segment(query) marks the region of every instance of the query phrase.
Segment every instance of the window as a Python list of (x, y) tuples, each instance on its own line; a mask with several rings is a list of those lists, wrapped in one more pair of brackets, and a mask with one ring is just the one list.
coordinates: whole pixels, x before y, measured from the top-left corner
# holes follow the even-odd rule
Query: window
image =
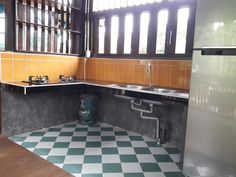
[(133, 29), (133, 15), (131, 14), (127, 14), (125, 17), (125, 32), (124, 36), (125, 34), (124, 39), (124, 54), (130, 54), (131, 52), (131, 44)]
[(85, 15), (84, 11), (85, 5), (83, 0), (37, 0), (16, 0), (17, 11), (16, 14), (16, 50), (19, 51), (33, 52), (50, 53), (54, 53), (73, 54), (82, 55), (83, 51), (84, 35), (84, 31)]
[(5, 50), (5, 12), (4, 5), (0, 4), (0, 27), (1, 25), (0, 32), (0, 50)]
[(195, 0), (108, 0), (93, 0), (93, 32), (92, 30), (93, 38), (94, 56), (99, 57), (109, 56), (116, 57), (150, 57), (154, 58), (163, 57), (189, 57), (192, 55), (194, 23), (195, 15)]
[(180, 54), (184, 54), (186, 51), (186, 44), (187, 32), (189, 16), (189, 8), (182, 8), (178, 10), (177, 27), (177, 31), (176, 44), (175, 53)]
[(105, 45), (104, 47), (105, 43), (105, 29), (106, 31), (105, 26), (105, 20), (106, 19), (103, 18), (99, 19), (99, 54), (103, 54), (104, 53), (104, 49)]
[(113, 16), (111, 19), (111, 39), (110, 43), (111, 45), (110, 49), (111, 47), (110, 52), (111, 54), (115, 54), (117, 53), (117, 49), (118, 35), (119, 29), (118, 31), (119, 27), (119, 17), (117, 16)]
[(148, 36), (149, 22), (150, 16), (149, 12), (144, 12), (141, 14), (140, 25), (140, 30), (139, 45), (139, 54), (146, 54), (147, 52), (147, 44)]
[(162, 10), (158, 12), (157, 29), (157, 38), (156, 42), (157, 40), (156, 47), (156, 54), (164, 54), (165, 52), (166, 35), (167, 30), (168, 18), (169, 18), (168, 14), (168, 10)]

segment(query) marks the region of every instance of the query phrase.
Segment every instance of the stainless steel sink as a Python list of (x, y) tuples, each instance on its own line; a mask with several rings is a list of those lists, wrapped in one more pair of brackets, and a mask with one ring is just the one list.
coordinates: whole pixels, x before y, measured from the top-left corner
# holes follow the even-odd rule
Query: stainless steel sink
[(165, 88), (151, 87), (144, 86), (140, 85), (126, 84), (128, 85), (118, 84), (109, 84), (105, 85), (108, 87), (119, 88), (119, 89), (126, 88), (131, 90), (146, 91), (153, 92), (157, 94), (171, 96), (182, 97), (187, 98), (189, 97), (189, 93), (185, 93), (184, 91), (172, 89)]
[(153, 88), (154, 93), (155, 92), (162, 93), (168, 93), (166, 94), (172, 93), (176, 93), (176, 90), (170, 89), (157, 88)]
[(105, 86), (109, 87), (124, 88), (138, 90), (142, 90), (146, 88), (145, 86), (138, 85), (126, 84), (128, 85), (124, 84), (108, 84)]
[(157, 94), (165, 95), (170, 96), (178, 97), (183, 98), (187, 98), (188, 100), (189, 96), (189, 93), (185, 92), (187, 91), (179, 90), (170, 89), (164, 88), (150, 87), (145, 89), (143, 89), (148, 91), (155, 92)]
[(143, 89), (149, 91), (150, 91), (158, 93), (163, 93), (167, 94), (176, 93), (177, 91), (173, 89), (162, 88), (154, 87), (151, 87)]
[(189, 93), (175, 93), (176, 98), (177, 97), (184, 98), (189, 98)]
[(109, 84), (105, 86), (112, 87), (121, 87), (117, 84)]
[(146, 88), (144, 86), (136, 85), (128, 85), (130, 84), (122, 86), (123, 87), (130, 89), (141, 90)]

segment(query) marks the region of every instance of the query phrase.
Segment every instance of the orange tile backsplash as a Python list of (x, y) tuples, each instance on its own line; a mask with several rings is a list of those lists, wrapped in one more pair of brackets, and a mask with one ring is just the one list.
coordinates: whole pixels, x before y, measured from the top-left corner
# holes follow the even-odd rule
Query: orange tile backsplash
[[(155, 59), (151, 60), (129, 59), (118, 59), (96, 58), (89, 59), (86, 59), (86, 79), (92, 80), (117, 82), (133, 84), (149, 85), (149, 76), (147, 73), (147, 66), (150, 62), (152, 64), (151, 81), (151, 85), (156, 86), (183, 89), (188, 90), (190, 86), (191, 69), (192, 61), (190, 60), (157, 60)], [(28, 76), (33, 75), (48, 75), (50, 79), (56, 80), (60, 74), (69, 75), (75, 75), (80, 79), (84, 79), (84, 65), (85, 59), (77, 57), (56, 55), (33, 54), (19, 53), (6, 52), (0, 53), (1, 63), (1, 81), (18, 81), (27, 80)]]
[(37, 54), (15, 53), (9, 52), (5, 52), (0, 54), (1, 62), (1, 80), (4, 81), (16, 82), (18, 81), (27, 80), (30, 75), (34, 76), (41, 75), (48, 75), (51, 80), (57, 80), (60, 74), (68, 75), (76, 75), (79, 79), (83, 79), (83, 58), (80, 58), (71, 56), (49, 55)]
[(149, 85), (149, 76), (147, 73), (147, 67), (148, 63), (152, 63), (151, 82), (152, 86), (157, 86), (173, 88), (189, 90), (190, 84), (190, 80), (192, 60), (151, 60), (129, 59), (119, 59), (93, 58), (87, 60), (87, 66), (86, 75), (87, 79), (94, 80), (106, 81), (126, 83), (135, 84)]
[(13, 81), (13, 76), (12, 72), (13, 74), (12, 60), (10, 59), (2, 59), (1, 62), (1, 76), (2, 80), (7, 81)]

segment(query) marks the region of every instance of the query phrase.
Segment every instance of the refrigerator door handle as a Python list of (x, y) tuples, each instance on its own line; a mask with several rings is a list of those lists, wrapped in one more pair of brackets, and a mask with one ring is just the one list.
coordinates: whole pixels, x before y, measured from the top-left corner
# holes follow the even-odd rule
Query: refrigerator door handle
[(214, 47), (216, 48), (212, 47), (208, 47), (210, 48), (205, 47), (200, 49), (201, 50), (201, 54), (204, 55), (216, 55), (225, 56), (229, 55), (232, 56), (236, 56), (236, 48), (234, 47), (230, 48), (232, 47), (221, 47), (223, 48)]
[(172, 33), (173, 35), (172, 29), (169, 33), (169, 46), (173, 45), (172, 44)]

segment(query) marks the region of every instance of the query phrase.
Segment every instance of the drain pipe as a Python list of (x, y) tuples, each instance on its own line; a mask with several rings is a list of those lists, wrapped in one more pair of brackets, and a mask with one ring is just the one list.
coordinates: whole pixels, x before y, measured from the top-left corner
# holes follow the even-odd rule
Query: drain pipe
[[(142, 99), (136, 99), (132, 97), (127, 96), (126, 97), (124, 93), (120, 94), (116, 94), (114, 95), (115, 97), (127, 100), (130, 100), (131, 105), (131, 109), (136, 111), (140, 113), (140, 117), (143, 119), (148, 120), (155, 120), (156, 122), (156, 130), (155, 137), (157, 140), (159, 145), (161, 142), (159, 133), (160, 125), (160, 118), (158, 116), (154, 116), (154, 106), (161, 106), (165, 104), (163, 103), (158, 101), (154, 101)], [(149, 105), (149, 110), (141, 108), (143, 104), (144, 103), (145, 103)], [(150, 114), (150, 116), (144, 115), (146, 114)]]
[[(154, 105), (155, 103), (151, 101), (153, 103), (151, 103), (147, 100), (143, 101), (145, 100), (133, 100), (135, 99), (131, 100), (131, 109), (136, 111), (140, 112), (140, 116), (142, 119), (149, 120), (155, 120), (156, 122), (156, 135), (155, 135), (159, 145), (160, 143), (160, 137), (159, 133), (160, 121), (159, 117), (156, 117), (152, 115), (153, 116), (149, 116), (145, 115), (145, 113), (148, 114), (153, 114), (154, 112)], [(151, 109), (148, 110), (135, 107), (136, 106), (142, 106), (142, 103), (145, 102), (149, 104), (149, 108)], [(160, 102), (156, 102), (156, 105), (162, 105), (164, 104)]]

